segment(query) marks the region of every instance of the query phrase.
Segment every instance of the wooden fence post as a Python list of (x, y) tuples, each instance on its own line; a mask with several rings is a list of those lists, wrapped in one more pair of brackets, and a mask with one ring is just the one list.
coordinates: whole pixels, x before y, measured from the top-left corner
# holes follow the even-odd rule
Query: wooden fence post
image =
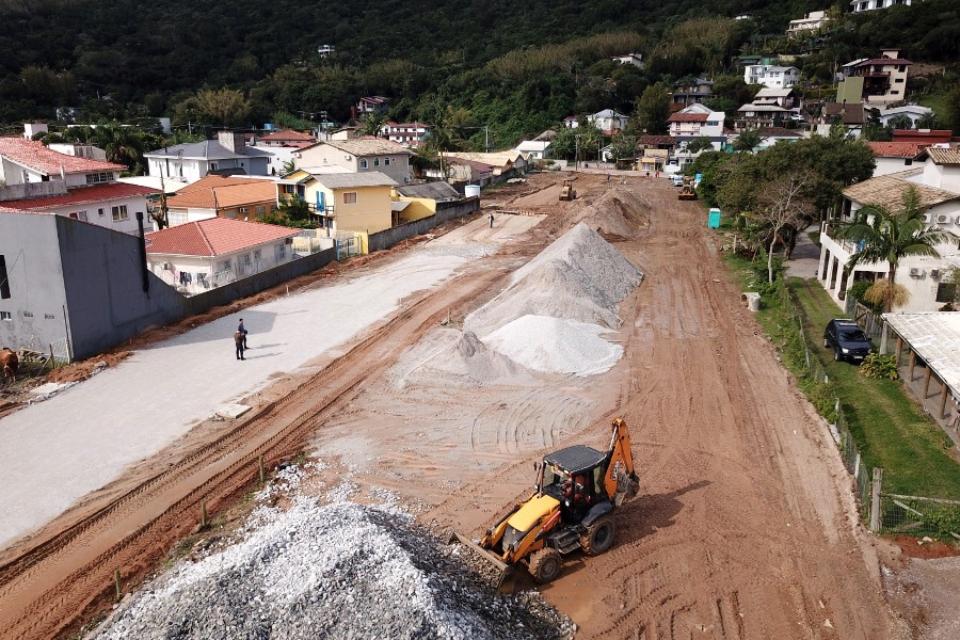
[(120, 600), (122, 595), (121, 586), (120, 569), (116, 568), (114, 573), (115, 587), (115, 600), (118, 601)]
[(871, 493), (870, 521), (869, 528), (874, 533), (879, 533), (881, 526), (881, 515), (880, 511), (881, 505), (882, 475), (882, 468), (874, 468), (873, 473)]
[(265, 482), (265, 472), (263, 456), (261, 454), (258, 458), (258, 463), (259, 481), (261, 485)]
[(201, 515), (200, 528), (203, 529), (207, 528), (208, 524), (208, 515), (206, 499), (201, 502)]

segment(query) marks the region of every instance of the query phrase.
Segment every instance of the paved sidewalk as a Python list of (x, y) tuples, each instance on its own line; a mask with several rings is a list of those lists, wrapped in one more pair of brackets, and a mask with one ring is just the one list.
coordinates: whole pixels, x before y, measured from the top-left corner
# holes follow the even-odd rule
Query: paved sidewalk
[(820, 248), (811, 241), (808, 233), (816, 230), (817, 226), (812, 226), (800, 232), (791, 259), (785, 263), (787, 276), (809, 279), (817, 277), (820, 257)]
[[(395, 311), (403, 298), (419, 290), (435, 287), (468, 261), (494, 251), (500, 242), (539, 223), (539, 218), (501, 218), (502, 222), (492, 231), (483, 217), (441, 238), (412, 249), (407, 256), (386, 262), (360, 275), (242, 310), (133, 353), (126, 361), (46, 401), (25, 408), (0, 420), (0, 450), (4, 453), (0, 471), (0, 546), (51, 520), (84, 495), (114, 480), (126, 466), (150, 456), (214, 413), (218, 407), (267, 386), (273, 372), (294, 370), (343, 344)], [(236, 361), (232, 335), (241, 316), (245, 320), (251, 348), (245, 362)]]

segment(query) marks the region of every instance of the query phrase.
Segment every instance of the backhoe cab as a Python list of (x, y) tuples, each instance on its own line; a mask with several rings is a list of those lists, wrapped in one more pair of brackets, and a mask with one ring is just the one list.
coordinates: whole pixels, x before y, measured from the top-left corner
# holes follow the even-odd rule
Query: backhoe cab
[(606, 453), (583, 445), (576, 445), (548, 454), (537, 464), (538, 478), (536, 489), (524, 502), (516, 505), (475, 543), (458, 533), (455, 537), (478, 552), (501, 571), (500, 585), (515, 564), (523, 562), (536, 581), (545, 583), (555, 579), (561, 572), (562, 556), (579, 549), (590, 555), (600, 554), (612, 547), (615, 536), (615, 524), (610, 514), (627, 499), (635, 496), (638, 489), (638, 479), (634, 469), (627, 425), (619, 418), (613, 421), (611, 443)]

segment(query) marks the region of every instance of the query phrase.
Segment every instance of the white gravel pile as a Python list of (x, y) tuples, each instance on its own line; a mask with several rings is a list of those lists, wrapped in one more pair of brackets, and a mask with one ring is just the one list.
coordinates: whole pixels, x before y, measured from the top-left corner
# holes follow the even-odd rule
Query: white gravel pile
[(525, 315), (550, 316), (598, 324), (611, 328), (618, 328), (620, 323), (616, 310), (618, 304), (642, 279), (642, 273), (631, 264), (609, 243), (587, 225), (580, 223), (558, 239), (536, 257), (514, 273), (509, 287), (465, 318), (465, 328), (483, 338), (514, 320)]
[(486, 337), (486, 342), (494, 349), (527, 368), (542, 372), (572, 374), (580, 376), (595, 375), (606, 371), (616, 364), (623, 353), (622, 346), (606, 341), (601, 335), (609, 331), (602, 326), (547, 316), (525, 315), (509, 323)]
[(537, 383), (536, 377), (508, 357), (488, 347), (471, 332), (462, 332), (454, 328), (436, 329), (402, 355), (391, 369), (389, 375), (396, 388), (401, 389), (412, 384), (424, 384), (474, 388), (492, 385), (531, 385)]
[(590, 206), (582, 209), (580, 221), (603, 234), (623, 238), (635, 238), (641, 229), (649, 225), (649, 205), (642, 196), (629, 190), (621, 188), (614, 188), (607, 191), (603, 196)]
[(93, 636), (99, 640), (142, 639), (315, 639), (406, 638), (470, 639), (571, 637), (573, 627), (533, 593), (510, 597), (496, 595), (454, 556), (456, 547), (440, 546), (428, 533), (414, 525), (409, 516), (390, 507), (377, 508), (346, 502), (322, 504), (314, 498), (297, 496), (287, 511), (264, 507), (257, 510), (239, 542), (193, 563), (185, 561), (127, 601)]

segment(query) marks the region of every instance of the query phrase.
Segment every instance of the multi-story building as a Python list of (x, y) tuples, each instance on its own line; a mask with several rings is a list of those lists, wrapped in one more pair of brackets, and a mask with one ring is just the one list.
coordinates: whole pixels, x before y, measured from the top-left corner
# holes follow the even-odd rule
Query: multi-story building
[(899, 49), (887, 49), (882, 51), (879, 58), (853, 60), (842, 67), (844, 79), (838, 87), (838, 102), (856, 102), (861, 101), (868, 106), (883, 106), (902, 101), (906, 99), (909, 68), (913, 62), (900, 57)]
[(672, 95), (672, 99), (674, 103), (686, 106), (697, 103), (702, 103), (710, 99), (714, 96), (713, 89), (714, 82), (705, 78), (693, 78), (695, 79), (682, 80), (674, 84), (674, 89)]
[(629, 121), (628, 117), (619, 113), (612, 109), (606, 109), (590, 115), (586, 118), (588, 123), (599, 129), (606, 135), (612, 135), (619, 131), (622, 131), (627, 125)]
[(244, 134), (230, 131), (219, 131), (217, 140), (208, 140), (201, 142), (179, 144), (145, 153), (143, 158), (147, 159), (149, 175), (188, 182), (193, 182), (211, 173), (225, 175), (268, 175), (271, 153), (247, 145)]
[[(895, 208), (899, 206), (905, 193), (912, 188), (916, 190), (923, 208), (925, 224), (960, 236), (960, 149), (953, 147), (930, 147), (921, 151), (912, 167), (904, 171), (874, 177), (843, 190), (844, 206), (838, 218), (824, 223), (821, 230), (821, 254), (818, 275), (819, 281), (838, 304), (844, 305), (851, 285), (860, 280), (874, 281), (888, 276), (889, 266), (886, 261), (849, 267), (849, 258), (862, 247), (841, 238), (837, 232), (842, 224), (850, 222), (863, 206), (878, 204)], [(894, 275), (896, 283), (904, 287), (909, 295), (908, 301), (894, 311), (934, 311), (952, 300), (952, 285), (948, 288), (947, 273), (953, 268), (960, 267), (960, 250), (956, 239), (938, 245), (939, 258), (911, 256), (901, 260)]]
[(400, 184), (408, 184), (412, 179), (410, 157), (415, 154), (407, 148), (395, 142), (375, 137), (362, 137), (345, 140), (329, 140), (298, 150), (293, 154), (296, 167), (313, 174), (328, 173), (358, 173), (375, 172), (385, 174)]
[(356, 173), (312, 173), (310, 169), (302, 169), (284, 177), (277, 186), (278, 203), (290, 198), (298, 198), (306, 202), (329, 237), (356, 232), (374, 233), (391, 228), (393, 220), (391, 190), (398, 186), (397, 182), (379, 171)]
[(16, 137), (0, 138), (0, 205), (17, 210), (64, 216), (131, 234), (138, 233), (137, 212), (147, 214), (147, 197), (158, 193), (157, 189), (117, 182), (120, 172), (126, 169), (123, 165), (76, 155), (57, 152), (36, 141)]
[(174, 195), (167, 197), (166, 202), (168, 223), (170, 227), (217, 217), (244, 220), (261, 220), (276, 209), (276, 183), (273, 179), (252, 177), (209, 175), (180, 189)]
[(819, 31), (831, 20), (826, 11), (814, 11), (809, 13), (803, 18), (789, 21), (787, 32), (788, 37), (802, 33), (809, 33)]
[(800, 80), (800, 70), (793, 66), (786, 66), (763, 64), (751, 64), (744, 67), (744, 81), (748, 84), (762, 85), (769, 88), (781, 89), (794, 87)]
[(692, 150), (688, 148), (689, 144), (695, 140), (707, 140), (713, 150), (721, 151), (726, 141), (724, 129), (725, 113), (721, 111), (714, 111), (704, 105), (697, 103), (689, 106), (671, 115), (668, 119), (670, 136), (675, 140), (675, 146), (665, 169), (669, 173), (680, 171), (688, 164), (693, 162), (704, 149)]
[(391, 141), (406, 147), (415, 148), (420, 146), (426, 139), (430, 131), (430, 125), (418, 122), (413, 122), (399, 123), (390, 121), (384, 124), (381, 130), (381, 135)]
[(912, 0), (851, 0), (852, 11), (856, 13), (867, 11), (882, 9), (886, 9), (895, 6), (912, 6)]

